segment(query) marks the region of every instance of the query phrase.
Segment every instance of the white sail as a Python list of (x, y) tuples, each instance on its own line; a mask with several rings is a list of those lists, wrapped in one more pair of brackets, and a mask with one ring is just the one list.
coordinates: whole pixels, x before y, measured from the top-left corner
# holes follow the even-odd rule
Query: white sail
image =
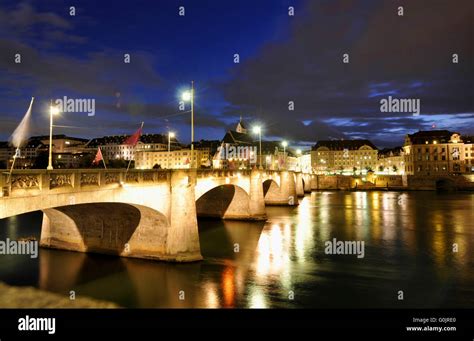
[(23, 143), (28, 139), (28, 136), (30, 132), (30, 124), (31, 118), (32, 106), (34, 99), (34, 97), (32, 97), (29, 107), (22, 120), (11, 136), (10, 141), (14, 147), (19, 148), (20, 148)]

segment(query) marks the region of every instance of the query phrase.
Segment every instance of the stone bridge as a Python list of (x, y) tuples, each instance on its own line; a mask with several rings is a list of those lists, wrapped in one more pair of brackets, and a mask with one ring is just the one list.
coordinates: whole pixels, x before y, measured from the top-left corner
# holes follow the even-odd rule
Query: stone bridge
[(6, 173), (0, 175), (0, 219), (39, 210), (43, 212), (40, 246), (76, 251), (104, 253), (122, 256), (182, 262), (201, 260), (197, 220), (197, 216), (216, 217), (226, 219), (266, 220), (265, 205), (298, 205), (298, 197), (311, 190), (311, 175), (286, 171), (270, 171), (253, 169), (235, 171), (225, 170), (131, 170), (127, 172), (123, 170), (34, 170), (14, 171), (9, 182)]

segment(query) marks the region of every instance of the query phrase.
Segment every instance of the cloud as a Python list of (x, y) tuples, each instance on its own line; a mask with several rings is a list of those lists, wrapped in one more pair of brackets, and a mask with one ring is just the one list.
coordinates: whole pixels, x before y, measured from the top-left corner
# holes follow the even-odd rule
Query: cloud
[(11, 28), (11, 29), (24, 32), (32, 30), (35, 25), (40, 25), (42, 24), (63, 29), (69, 29), (73, 26), (71, 22), (56, 14), (51, 12), (37, 12), (29, 3), (19, 3), (16, 8), (9, 10), (4, 10), (0, 9), (0, 26), (5, 29)]
[[(0, 8), (0, 93), (3, 105), (2, 122), (0, 133), (5, 136), (9, 135), (21, 118), (24, 109), (21, 103), (33, 96), (37, 98), (34, 108), (36, 119), (36, 133), (43, 133), (47, 117), (41, 114), (48, 111), (45, 99), (61, 98), (65, 96), (72, 98), (88, 98), (95, 99), (100, 109), (93, 124), (79, 115), (74, 115), (75, 122), (68, 114), (61, 117), (64, 124), (82, 128), (71, 132), (94, 134), (97, 127), (101, 127), (102, 133), (108, 128), (115, 132), (123, 128), (124, 133), (136, 116), (142, 115), (144, 110), (153, 109), (135, 103), (143, 103), (144, 99), (140, 95), (140, 89), (163, 89), (164, 80), (157, 72), (154, 64), (155, 56), (145, 51), (125, 51), (104, 47), (100, 50), (91, 50), (87, 53), (71, 54), (64, 51), (65, 44), (83, 44), (88, 41), (87, 37), (75, 34), (75, 23), (81, 23), (81, 19), (75, 20), (49, 12), (42, 12), (23, 2), (15, 7)], [(124, 53), (130, 53), (131, 63), (124, 63)], [(21, 54), (21, 63), (15, 63), (15, 54)], [(122, 110), (117, 110), (115, 104), (122, 101)], [(108, 107), (100, 108), (100, 103), (106, 103)], [(131, 111), (124, 112), (124, 108)]]
[[(415, 0), (404, 4), (405, 15), (401, 18), (397, 14), (398, 1), (369, 1), (361, 2), (341, 0), (325, 1), (307, 1), (306, 18), (295, 17), (289, 39), (282, 42), (267, 43), (257, 55), (242, 62), (232, 73), (232, 78), (219, 86), (231, 106), (230, 113), (249, 112), (268, 124), (268, 134), (281, 136), (290, 135), (296, 139), (309, 140), (359, 135), (377, 135), (379, 129), (392, 126), (394, 122), (384, 123), (384, 119), (395, 116), (401, 118), (405, 129), (427, 128), (423, 120), (402, 119), (408, 114), (381, 114), (379, 98), (390, 95), (405, 98), (420, 99), (422, 113), (428, 116), (439, 113), (448, 114), (474, 112), (472, 96), (473, 91), (472, 18), (472, 1), (462, 0), (455, 3), (447, 1), (427, 1)], [(386, 142), (403, 134), (401, 130), (383, 131)], [(466, 121), (461, 122), (451, 121), (443, 115), (446, 125), (454, 124), (453, 129), (465, 128)], [(452, 63), (452, 53), (458, 53), (461, 62), (457, 65)], [(341, 58), (345, 52), (349, 54), (349, 64), (344, 64)], [(288, 110), (288, 101), (294, 101), (295, 111)], [(376, 125), (370, 118), (378, 118)], [(313, 122), (307, 125), (301, 122)], [(337, 124), (343, 121), (348, 124)]]
[[(152, 57), (145, 52), (136, 52), (131, 54), (132, 62), (128, 64), (124, 63), (123, 53), (115, 50), (107, 50), (91, 53), (84, 59), (76, 58), (56, 53), (43, 53), (29, 45), (10, 40), (0, 39), (0, 49), (2, 53), (0, 57), (0, 67), (9, 77), (0, 79), (0, 87), (8, 89), (10, 79), (15, 78), (20, 80), (22, 88), (33, 88), (45, 94), (57, 91), (67, 91), (98, 96), (112, 96), (117, 91), (129, 89), (138, 84), (142, 86), (160, 86), (161, 78), (156, 72), (152, 64)], [(14, 57), (18, 52), (21, 56), (21, 64), (15, 64)]]

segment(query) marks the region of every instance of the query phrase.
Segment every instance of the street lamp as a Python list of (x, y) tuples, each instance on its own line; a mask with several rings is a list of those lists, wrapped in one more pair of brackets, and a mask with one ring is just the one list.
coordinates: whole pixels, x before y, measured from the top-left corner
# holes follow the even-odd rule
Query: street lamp
[(51, 99), (50, 108), (50, 130), (49, 149), (49, 157), (47, 170), (53, 170), (52, 159), (52, 142), (53, 124), (53, 116), (58, 114), (59, 113), (59, 109), (52, 104), (52, 100)]
[(287, 141), (282, 141), (282, 145), (284, 150), (284, 167), (286, 170), (286, 148), (288, 145)]
[(261, 135), (261, 127), (259, 126), (255, 126), (253, 129), (254, 134), (258, 134), (259, 138), (259, 168), (262, 169), (262, 152)]
[(168, 150), (167, 165), (168, 163), (167, 168), (169, 169), (170, 150), (171, 138), (174, 138), (175, 137), (175, 133), (173, 132), (169, 132), (168, 135)]
[(183, 92), (182, 96), (182, 100), (186, 102), (190, 101), (191, 103), (191, 163), (190, 168), (192, 168), (194, 160), (194, 81), (191, 81), (191, 89), (192, 90)]

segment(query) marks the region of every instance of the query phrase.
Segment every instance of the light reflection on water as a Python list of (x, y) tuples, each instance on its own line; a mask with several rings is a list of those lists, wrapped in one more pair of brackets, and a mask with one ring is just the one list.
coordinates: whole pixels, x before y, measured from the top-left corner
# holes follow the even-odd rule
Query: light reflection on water
[[(267, 207), (268, 221), (264, 223), (199, 220), (201, 247), (205, 261), (189, 264), (172, 264), (142, 260), (42, 249), (38, 260), (16, 256), (0, 256), (0, 280), (15, 285), (32, 285), (50, 291), (67, 294), (74, 289), (77, 294), (116, 302), (126, 307), (196, 307), (219, 308), (248, 307), (261, 308), (284, 307), (372, 307), (472, 307), (474, 303), (474, 268), (473, 264), (474, 234), (474, 195), (465, 193), (442, 194), (431, 192), (314, 192), (302, 199), (298, 208), (280, 207)], [(39, 235), (42, 215), (35, 213), (0, 221), (0, 239)], [(363, 240), (365, 244), (365, 258), (359, 259), (354, 255), (325, 255), (324, 242), (333, 238), (340, 240)], [(405, 302), (396, 299), (397, 290), (404, 290)], [(457, 253), (452, 252), (455, 242), (459, 248)], [(294, 292), (294, 300), (289, 299), (290, 292)], [(182, 291), (185, 295), (184, 300), (179, 299)], [(236, 244), (239, 250), (234, 252)]]

